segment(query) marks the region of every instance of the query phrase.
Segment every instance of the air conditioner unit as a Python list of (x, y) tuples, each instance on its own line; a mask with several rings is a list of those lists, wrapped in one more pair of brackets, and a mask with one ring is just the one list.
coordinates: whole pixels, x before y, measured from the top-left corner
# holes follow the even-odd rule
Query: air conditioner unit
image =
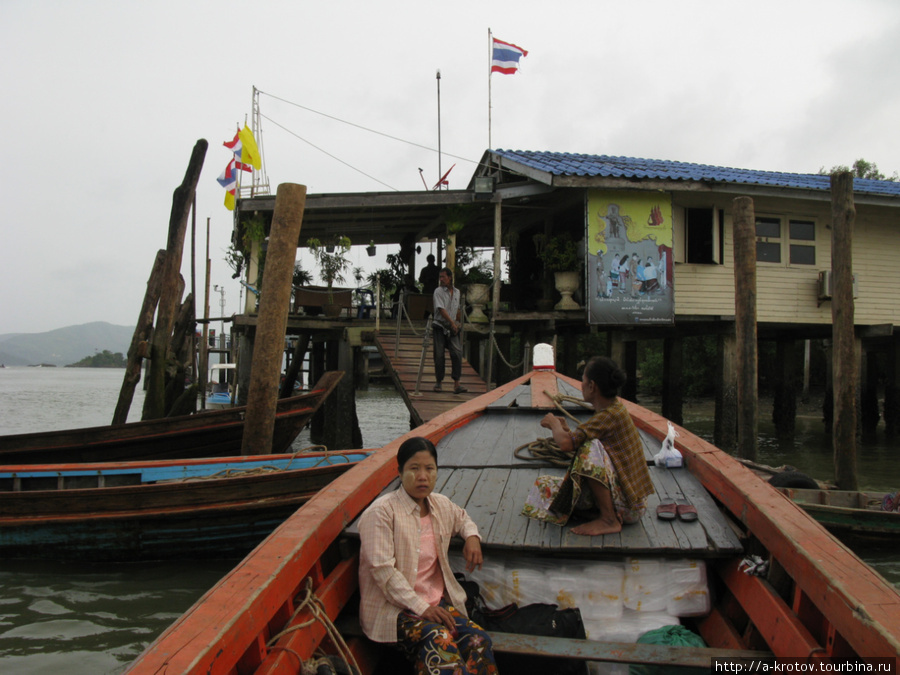
[[(820, 301), (832, 298), (833, 292), (833, 274), (831, 270), (824, 270), (819, 272), (818, 277), (818, 297)], [(853, 298), (858, 298), (858, 292), (857, 277), (854, 273), (852, 276), (852, 294)]]

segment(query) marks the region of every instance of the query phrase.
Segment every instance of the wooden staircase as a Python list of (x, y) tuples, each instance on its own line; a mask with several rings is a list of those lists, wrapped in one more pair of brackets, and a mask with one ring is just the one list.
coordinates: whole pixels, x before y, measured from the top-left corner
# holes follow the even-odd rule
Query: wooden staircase
[[(453, 382), (450, 378), (450, 365), (449, 352), (445, 357), (446, 366), (442, 392), (435, 392), (433, 345), (431, 336), (423, 337), (424, 324), (414, 330), (410, 328), (402, 329), (399, 336), (399, 348), (397, 348), (397, 333), (385, 332), (376, 335), (375, 342), (387, 369), (410, 411), (412, 426), (419, 426), (440, 414), (487, 391), (487, 385), (469, 363), (463, 358), (460, 384), (467, 389), (467, 393), (453, 394)], [(420, 380), (419, 375), (420, 363), (423, 367)]]

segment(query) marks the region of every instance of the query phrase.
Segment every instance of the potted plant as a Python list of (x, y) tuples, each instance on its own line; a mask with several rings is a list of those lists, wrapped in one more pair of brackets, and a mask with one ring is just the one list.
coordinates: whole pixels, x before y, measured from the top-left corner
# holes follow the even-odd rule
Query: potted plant
[(329, 244), (334, 249), (330, 253), (318, 238), (309, 238), (307, 245), (319, 266), (319, 275), (326, 282), (328, 294), (328, 302), (322, 307), (326, 317), (333, 318), (339, 316), (341, 310), (340, 306), (334, 303), (333, 286), (335, 281), (343, 284), (345, 280), (343, 273), (349, 269), (351, 263), (347, 257), (351, 247), (351, 240), (345, 236), (335, 236), (333, 243)]
[[(482, 311), (489, 301), (490, 289), (494, 281), (490, 261), (479, 259), (477, 254), (472, 256), (474, 264), (463, 271), (457, 283), (466, 287), (466, 302), (472, 306), (472, 310), (468, 317), (470, 322), (479, 323), (484, 323), (488, 321), (488, 317)], [(466, 257), (461, 255), (458, 259)]]
[(554, 308), (558, 310), (576, 310), (581, 308), (572, 298), (573, 293), (578, 290), (579, 280), (577, 268), (578, 258), (578, 244), (567, 234), (548, 236), (540, 235), (536, 240), (538, 244), (538, 255), (542, 261), (546, 270), (554, 273), (556, 289), (563, 296)]
[(376, 247), (374, 243), (374, 240), (370, 240), (370, 243), (366, 248), (367, 255), (370, 257), (374, 257), (376, 254)]

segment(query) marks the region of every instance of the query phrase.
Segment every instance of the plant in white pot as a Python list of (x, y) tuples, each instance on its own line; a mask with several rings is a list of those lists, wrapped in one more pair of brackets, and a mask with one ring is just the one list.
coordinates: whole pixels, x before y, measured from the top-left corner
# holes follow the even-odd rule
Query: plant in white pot
[(561, 293), (561, 300), (553, 307), (558, 310), (576, 310), (581, 308), (571, 297), (579, 288), (579, 278), (577, 269), (578, 257), (578, 244), (565, 233), (544, 238), (538, 254), (547, 270), (554, 273), (555, 277), (556, 290)]
[[(344, 273), (350, 268), (351, 263), (347, 256), (351, 247), (351, 240), (345, 236), (335, 236), (332, 242), (324, 246), (318, 238), (311, 238), (307, 241), (307, 245), (319, 266), (319, 275), (326, 282), (328, 293), (328, 303), (322, 307), (326, 316), (333, 318), (338, 316), (341, 310), (340, 306), (334, 303), (333, 286), (335, 282), (345, 283)], [(332, 252), (328, 252), (327, 248), (333, 248)]]

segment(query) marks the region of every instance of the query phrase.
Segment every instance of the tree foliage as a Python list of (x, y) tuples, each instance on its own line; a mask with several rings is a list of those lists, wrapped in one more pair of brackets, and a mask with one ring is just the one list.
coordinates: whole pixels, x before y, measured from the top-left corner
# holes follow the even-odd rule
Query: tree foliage
[(862, 158), (858, 158), (853, 164), (851, 168), (844, 165), (835, 165), (830, 170), (826, 171), (824, 167), (819, 168), (819, 175), (830, 175), (837, 172), (848, 171), (852, 173), (855, 178), (876, 180), (897, 181), (900, 177), (896, 171), (889, 178), (880, 172), (877, 166), (874, 162), (869, 162)]
[(127, 361), (121, 352), (112, 353), (108, 350), (104, 350), (92, 356), (87, 356), (78, 362), (65, 367), (81, 367), (104, 368), (123, 368), (127, 366)]

